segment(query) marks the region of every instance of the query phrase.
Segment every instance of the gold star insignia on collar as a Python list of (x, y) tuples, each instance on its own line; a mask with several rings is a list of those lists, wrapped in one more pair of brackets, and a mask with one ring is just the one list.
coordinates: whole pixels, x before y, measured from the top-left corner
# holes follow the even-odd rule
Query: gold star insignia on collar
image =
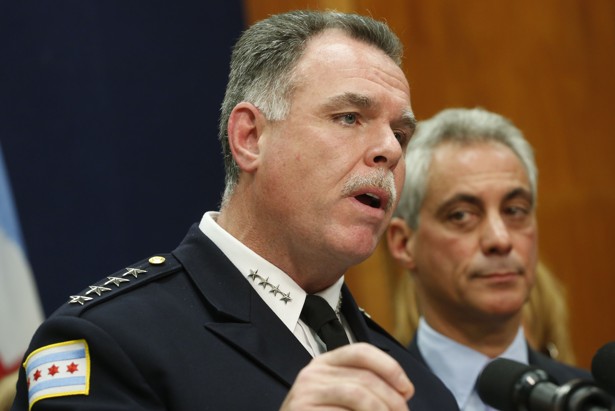
[(118, 288), (122, 282), (127, 282), (131, 281), (125, 278), (115, 277), (107, 277), (108, 279), (108, 281), (103, 284), (106, 285), (112, 284), (116, 285)]
[(255, 271), (251, 269), (250, 268), (250, 273), (247, 277), (254, 281), (257, 278), (262, 279), (258, 273), (258, 269)]
[(268, 292), (274, 294), (274, 296), (277, 296), (278, 292), (280, 294), (284, 294), (283, 293), (279, 288), (279, 285), (274, 287), (275, 286), (271, 285), (271, 290)]
[(100, 286), (89, 286), (90, 290), (86, 292), (86, 295), (88, 295), (92, 293), (96, 293), (99, 296), (104, 292), (113, 290), (111, 288)]
[(135, 278), (137, 278), (139, 274), (142, 274), (147, 272), (146, 270), (135, 268), (131, 268), (129, 267), (125, 269), (128, 271), (121, 276), (125, 277), (131, 275)]
[(281, 293), (282, 295), (283, 296), (279, 299), (282, 301), (286, 304), (291, 301), (292, 301), (292, 298), (290, 296), (290, 292), (286, 293)]
[(93, 299), (90, 297), (78, 295), (74, 296), (70, 296), (70, 304), (79, 303), (80, 305), (84, 305), (84, 302), (86, 302)]
[(286, 304), (293, 300), (290, 296), (290, 292), (286, 293), (286, 294), (280, 290), (279, 285), (275, 286), (269, 282), (269, 277), (265, 278), (258, 274), (258, 269), (254, 270), (250, 269), (250, 273), (247, 277), (254, 282), (258, 279), (259, 280), (258, 285), (261, 285), (265, 290), (268, 286), (272, 289), (268, 292), (274, 294), (274, 297), (276, 297), (280, 294), (283, 296), (279, 300), (282, 301)]
[(268, 282), (269, 278), (265, 278), (267, 279), (262, 279), (261, 283), (260, 281), (259, 284), (260, 285), (264, 287), (262, 288), (266, 289), (267, 286), (271, 286), (271, 283)]

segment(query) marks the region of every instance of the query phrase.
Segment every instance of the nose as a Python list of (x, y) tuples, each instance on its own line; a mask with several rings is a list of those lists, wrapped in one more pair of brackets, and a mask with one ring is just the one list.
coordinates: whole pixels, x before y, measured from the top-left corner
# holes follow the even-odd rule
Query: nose
[(483, 229), (481, 235), (481, 245), (484, 255), (506, 255), (512, 251), (512, 245), (511, 236), (508, 228), (499, 213), (493, 213), (492, 215), (488, 215), (484, 222)]
[(388, 126), (383, 130), (381, 131), (377, 137), (373, 139), (373, 143), (369, 147), (366, 153), (366, 163), (371, 166), (376, 167), (385, 167), (393, 170), (403, 156), (402, 148), (393, 131)]

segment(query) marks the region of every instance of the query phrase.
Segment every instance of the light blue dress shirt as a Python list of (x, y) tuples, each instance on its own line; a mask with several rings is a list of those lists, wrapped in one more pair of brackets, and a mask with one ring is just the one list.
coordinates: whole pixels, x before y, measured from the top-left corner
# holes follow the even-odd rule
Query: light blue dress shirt
[[(483, 354), (457, 342), (439, 333), (428, 325), (425, 319), (420, 317), (417, 333), (417, 341), (418, 347), (429, 368), (440, 378), (453, 394), (461, 411), (481, 411), (493, 410), (481, 401), (475, 388), (477, 378), (484, 367), (491, 359)], [(528, 364), (528, 350), (523, 331), (521, 326), (513, 342), (500, 357)]]

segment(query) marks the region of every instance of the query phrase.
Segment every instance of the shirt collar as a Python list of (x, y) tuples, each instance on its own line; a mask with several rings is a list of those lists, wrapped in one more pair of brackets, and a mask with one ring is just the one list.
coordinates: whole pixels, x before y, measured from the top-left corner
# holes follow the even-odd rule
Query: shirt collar
[[(205, 213), (199, 225), (201, 230), (226, 256), (236, 267), (252, 286), (261, 298), (280, 319), (291, 332), (295, 329), (306, 297), (306, 292), (283, 271), (257, 254), (234, 237), (215, 222), (220, 212), (209, 211)], [(317, 294), (325, 299), (333, 309), (337, 309), (344, 278), (343, 275), (335, 284)]]
[[(475, 387), (476, 381), (483, 368), (491, 359), (483, 354), (457, 342), (439, 333), (429, 326), (423, 317), (420, 317), (417, 333), (417, 343), (422, 356), (429, 367), (444, 383), (451, 391), (456, 399), (460, 409), (463, 409)], [(522, 328), (520, 327), (515, 338), (511, 344), (500, 357), (528, 364), (528, 351)]]

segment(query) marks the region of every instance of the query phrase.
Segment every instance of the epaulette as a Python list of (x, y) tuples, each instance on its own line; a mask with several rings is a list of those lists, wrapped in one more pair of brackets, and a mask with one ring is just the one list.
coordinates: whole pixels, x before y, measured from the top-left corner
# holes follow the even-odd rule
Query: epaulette
[(182, 266), (180, 262), (171, 254), (161, 254), (143, 260), (111, 275), (85, 289), (77, 295), (71, 295), (67, 305), (74, 307), (81, 307), (81, 311), (85, 309), (109, 299), (125, 293), (160, 278), (174, 273), (180, 270)]

